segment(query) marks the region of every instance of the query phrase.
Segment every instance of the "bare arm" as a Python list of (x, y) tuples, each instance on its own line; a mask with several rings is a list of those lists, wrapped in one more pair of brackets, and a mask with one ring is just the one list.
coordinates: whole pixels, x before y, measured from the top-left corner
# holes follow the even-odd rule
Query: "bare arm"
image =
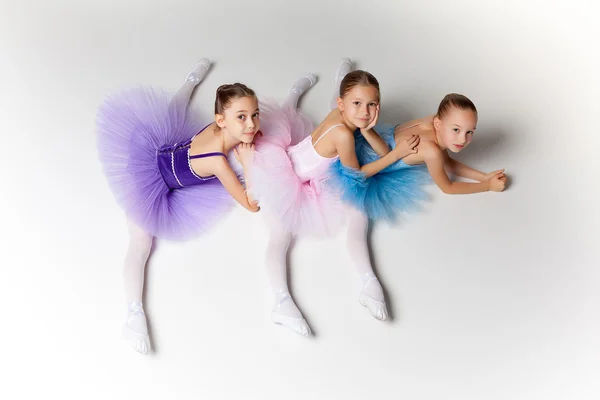
[(361, 129), (361, 133), (368, 143), (379, 156), (383, 157), (390, 151), (390, 147), (388, 145), (378, 133), (373, 129)]
[[(232, 169), (225, 158), (221, 158), (216, 165), (214, 174), (221, 182), (225, 188), (237, 202), (247, 209), (252, 212), (257, 212), (259, 208), (256, 203), (249, 197)], [(244, 175), (246, 176), (246, 170), (244, 167)]]
[(360, 170), (366, 177), (371, 177), (400, 159), (398, 151), (390, 151), (382, 157), (371, 163), (360, 166), (360, 165), (355, 152), (355, 146), (353, 134), (349, 130), (345, 130), (343, 133), (341, 132), (335, 136), (334, 143), (337, 152), (343, 165), (352, 168)]
[[(249, 172), (248, 174), (249, 168), (253, 162), (254, 158), (255, 147), (254, 143), (240, 143), (237, 147), (233, 149), (234, 155), (237, 161), (242, 167), (248, 201), (252, 204), (255, 204), (256, 202), (252, 195), (250, 190), (251, 186), (251, 178)], [(263, 132), (260, 132), (261, 137)]]
[(490, 178), (484, 173), (476, 170), (450, 157), (446, 153), (446, 162), (447, 170), (453, 174), (462, 177), (476, 181), (481, 182), (485, 182)]
[(243, 165), (243, 169), (244, 179), (246, 190), (246, 195), (249, 203), (252, 204), (257, 204), (257, 202), (252, 196), (250, 193), (251, 183), (251, 178), (249, 172), (248, 174), (248, 169), (246, 165)]
[(456, 182), (449, 179), (445, 169), (446, 158), (443, 151), (440, 150), (435, 144), (428, 142), (423, 142), (420, 147), (420, 152), (423, 156), (429, 172), (437, 186), (446, 194), (469, 194), (483, 192), (490, 190), (490, 186), (489, 182), (476, 183), (462, 182)]

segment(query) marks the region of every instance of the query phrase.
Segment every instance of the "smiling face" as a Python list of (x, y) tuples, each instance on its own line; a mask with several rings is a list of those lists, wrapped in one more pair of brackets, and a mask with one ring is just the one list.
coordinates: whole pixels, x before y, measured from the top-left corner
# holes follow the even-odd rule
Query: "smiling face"
[(243, 143), (252, 143), (255, 135), (260, 128), (258, 102), (256, 96), (245, 96), (231, 99), (228, 104), (224, 105), (223, 111), (219, 114), (215, 114), (215, 121), (220, 128), (225, 131), (235, 139)]
[(372, 122), (376, 115), (377, 108), (379, 104), (379, 90), (375, 87), (371, 85), (358, 85), (353, 87), (337, 100), (339, 110), (348, 122), (361, 129), (366, 127)]
[(467, 147), (472, 140), (477, 124), (477, 113), (469, 109), (463, 109), (453, 106), (445, 112), (441, 118), (437, 116), (434, 119), (434, 124), (437, 134), (438, 139), (442, 142), (441, 144), (450, 151), (457, 153)]
[(375, 77), (368, 72), (361, 70), (354, 70), (345, 75), (340, 84), (340, 95), (337, 100), (338, 108), (344, 120), (358, 128), (362, 129), (367, 127), (373, 121), (377, 114), (377, 108), (379, 107), (380, 97), (379, 83)]

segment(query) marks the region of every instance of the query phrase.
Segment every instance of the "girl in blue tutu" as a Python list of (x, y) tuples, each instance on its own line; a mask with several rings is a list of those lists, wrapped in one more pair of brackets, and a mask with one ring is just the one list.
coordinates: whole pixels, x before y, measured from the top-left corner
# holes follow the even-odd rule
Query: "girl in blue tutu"
[(201, 59), (188, 75), (182, 88), (173, 96), (152, 88), (127, 90), (108, 98), (100, 107), (97, 118), (97, 133), (99, 157), (112, 192), (127, 215), (130, 240), (124, 268), (125, 293), (128, 306), (128, 316), (122, 332), (136, 351), (145, 354), (151, 349), (142, 301), (144, 269), (151, 250), (153, 237), (180, 240), (191, 238), (203, 233), (220, 220), (233, 203), (232, 198), (251, 212), (259, 211), (256, 203), (248, 195), (228, 162), (227, 155), (233, 148), (235, 157), (242, 167), (244, 175), (252, 159), (254, 150), (253, 140), (260, 127), (258, 104), (254, 91), (242, 84), (223, 85), (217, 89), (215, 105), (214, 122), (203, 121), (193, 112), (188, 112), (188, 104), (194, 89), (204, 77), (210, 66), (210, 60)]

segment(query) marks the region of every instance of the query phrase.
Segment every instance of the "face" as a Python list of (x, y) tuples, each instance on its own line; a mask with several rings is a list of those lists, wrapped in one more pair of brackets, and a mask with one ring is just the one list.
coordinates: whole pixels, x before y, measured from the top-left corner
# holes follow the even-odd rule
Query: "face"
[(435, 117), (434, 122), (436, 130), (439, 134), (439, 138), (447, 149), (455, 153), (459, 152), (469, 145), (472, 140), (476, 128), (477, 120), (477, 114), (470, 110), (465, 110), (454, 107), (452, 107), (446, 115), (441, 119)]
[(226, 131), (237, 140), (243, 143), (252, 143), (255, 135), (260, 128), (259, 112), (257, 99), (253, 96), (247, 96), (234, 99), (230, 102), (222, 114), (215, 114), (215, 121), (220, 128)]
[(377, 108), (379, 104), (379, 92), (375, 87), (359, 85), (354, 87), (344, 95), (344, 97), (337, 99), (338, 107), (339, 109), (347, 120), (358, 128), (365, 128), (372, 122), (376, 115)]

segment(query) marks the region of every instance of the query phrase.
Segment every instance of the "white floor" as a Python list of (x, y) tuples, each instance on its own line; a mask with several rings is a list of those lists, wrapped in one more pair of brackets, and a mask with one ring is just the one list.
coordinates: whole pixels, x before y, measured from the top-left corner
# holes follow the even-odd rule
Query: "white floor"
[[(1, 399), (61, 398), (66, 399), (363, 399), (368, 398), (509, 400), (600, 399), (600, 281), (598, 243), (598, 88), (598, 29), (591, 2), (478, 1), (305, 1), (292, 5), (285, 2), (212, 1), (35, 1), (19, 4), (1, 0), (0, 25), (1, 74), (0, 111), (2, 190), (0, 293)], [(317, 121), (327, 113), (334, 71), (341, 56), (349, 56), (378, 77), (382, 87), (382, 121), (395, 123), (433, 113), (444, 94), (455, 91), (469, 95), (479, 108), (480, 121), (476, 139), (460, 158), (483, 170), (506, 168), (513, 182), (507, 192), (448, 197), (432, 187), (429, 209), (398, 226), (374, 225), (371, 240), (377, 270), (388, 293), (393, 321), (378, 323), (358, 303), (357, 283), (344, 248), (344, 236), (321, 242), (298, 240), (291, 254), (293, 291), (316, 336), (306, 340), (269, 322), (271, 299), (262, 265), (266, 234), (261, 218), (238, 208), (208, 237), (182, 244), (160, 242), (148, 268), (146, 301), (156, 352), (147, 358), (136, 354), (119, 338), (125, 315), (120, 269), (127, 242), (125, 219), (113, 200), (95, 157), (94, 112), (105, 95), (125, 85), (150, 84), (175, 91), (190, 67), (202, 55), (217, 60), (214, 68), (198, 91), (193, 104), (210, 116), (214, 92), (221, 82), (243, 81), (261, 94), (282, 98), (296, 76), (312, 70), (321, 80), (304, 98), (301, 106)]]

